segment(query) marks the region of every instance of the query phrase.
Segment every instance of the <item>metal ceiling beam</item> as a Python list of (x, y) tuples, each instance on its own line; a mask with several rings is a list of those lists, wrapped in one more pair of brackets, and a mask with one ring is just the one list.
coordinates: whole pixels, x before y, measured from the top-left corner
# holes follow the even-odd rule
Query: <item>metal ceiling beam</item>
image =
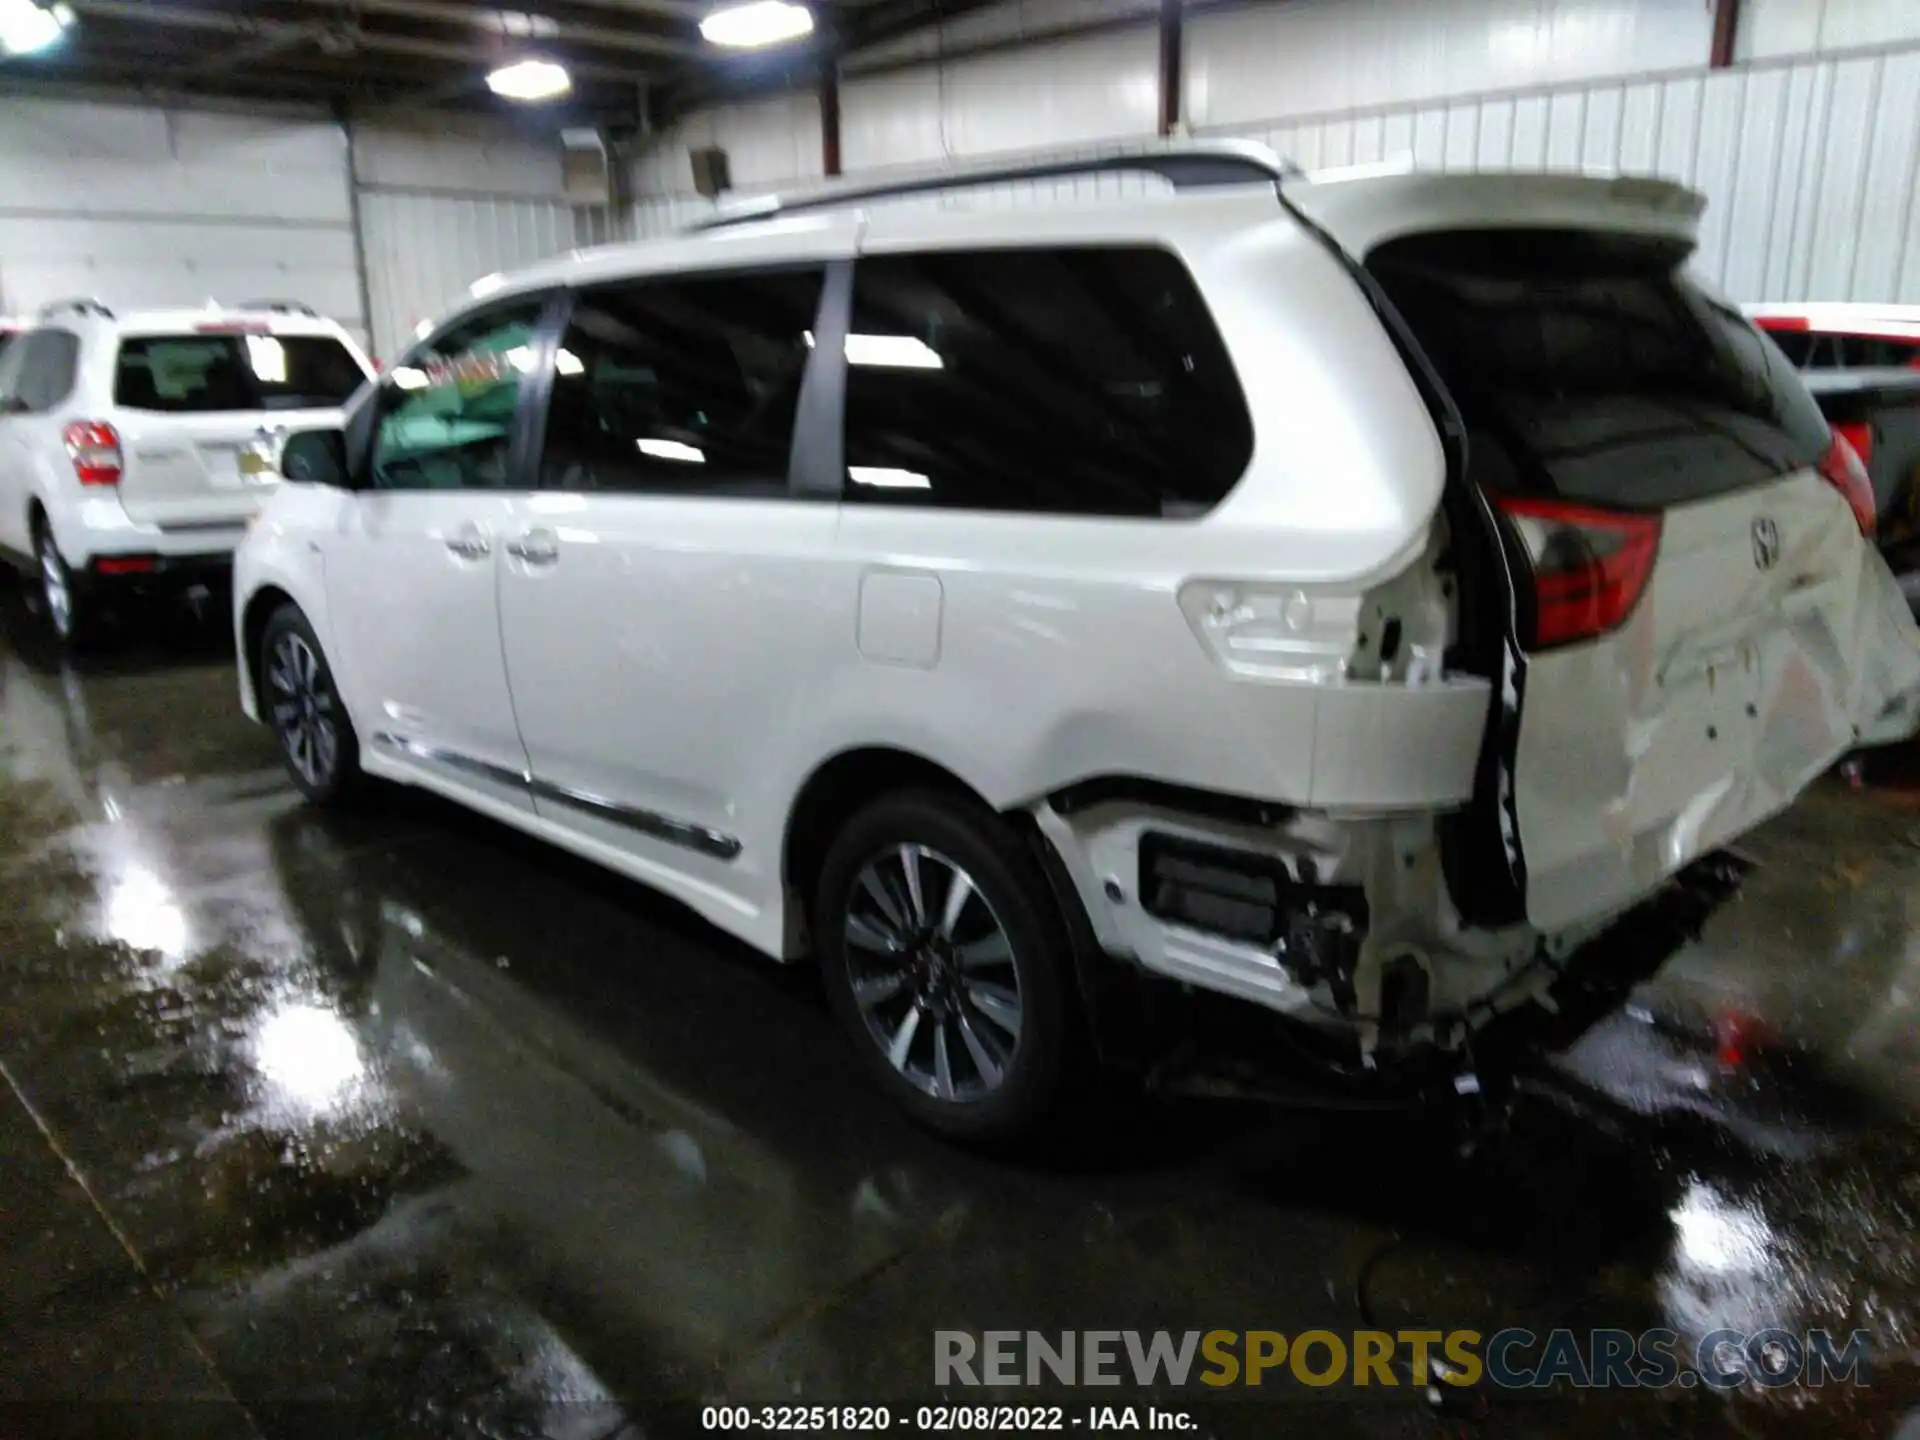
[[(558, 19), (548, 14), (501, 8), (478, 7), (452, 0), (352, 0), (351, 9), (359, 14), (382, 14), (470, 28), (514, 41), (536, 42), (548, 39), (606, 49), (616, 49), (676, 59), (695, 58), (703, 52), (697, 43), (645, 32)], [(522, 34), (510, 28), (509, 15), (537, 25), (552, 25), (551, 32)], [(294, 0), (300, 4), (339, 12), (338, 0)]]
[(696, 24), (718, 6), (701, 0), (571, 0), (572, 3), (588, 7), (667, 18), (686, 23)]
[[(228, 13), (156, 5), (147, 0), (69, 0), (76, 12), (111, 20), (150, 23), (160, 27), (187, 28), (254, 39), (294, 31), (304, 40), (313, 38), (313, 28), (307, 23), (259, 21)], [(456, 64), (492, 66), (503, 57), (497, 48), (355, 29), (337, 29), (333, 32), (351, 39), (356, 49)], [(561, 57), (574, 75), (641, 84), (658, 74), (600, 62)]]

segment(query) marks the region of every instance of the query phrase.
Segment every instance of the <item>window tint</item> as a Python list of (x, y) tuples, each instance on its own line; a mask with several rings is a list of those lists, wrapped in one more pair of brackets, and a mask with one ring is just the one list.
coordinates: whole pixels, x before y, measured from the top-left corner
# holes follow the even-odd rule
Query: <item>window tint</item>
[(1828, 426), (1785, 355), (1740, 315), (1700, 292), (1681, 271), (1687, 250), (1671, 242), (1589, 232), (1516, 230), (1419, 236), (1383, 247), (1368, 262), (1445, 378), (1469, 426), (1469, 456), (1478, 480), (1489, 487), (1629, 507), (1677, 505), (1768, 480), (1819, 460), (1828, 442)]
[(562, 490), (785, 495), (796, 408), (823, 282), (822, 270), (810, 270), (633, 281), (585, 290), (578, 297), (557, 355), (540, 476), (542, 486)]
[(1238, 381), (1205, 306), (1181, 262), (1164, 251), (1139, 247), (893, 255), (859, 261), (847, 357), (846, 448), (849, 499), (865, 502), (1088, 515), (1190, 517), (1216, 504), (1236, 484), (1252, 453), (1251, 424)]
[(1820, 343), (1823, 338), (1809, 331), (1778, 328), (1762, 325), (1761, 328), (1794, 366), (1801, 369), (1812, 368), (1822, 347)]
[(371, 485), (385, 489), (517, 489), (510, 465), (512, 426), (521, 386), (535, 362), (534, 338), (544, 299), (515, 302), (474, 316), (411, 354), (390, 372), (379, 398), (383, 409), (370, 466)]
[(329, 337), (258, 334), (185, 334), (132, 337), (121, 342), (116, 366), (115, 403), (126, 408), (175, 413), (322, 408), (340, 405), (366, 378), (346, 346)]
[(43, 413), (58, 406), (71, 393), (75, 380), (79, 346), (78, 338), (69, 332), (57, 330), (38, 330), (25, 335), (18, 343), (21, 353), (18, 373), (13, 392), (29, 413)]
[(1920, 363), (1920, 341), (1874, 337), (1848, 337), (1846, 341), (1847, 365), (1876, 368), (1901, 368)]

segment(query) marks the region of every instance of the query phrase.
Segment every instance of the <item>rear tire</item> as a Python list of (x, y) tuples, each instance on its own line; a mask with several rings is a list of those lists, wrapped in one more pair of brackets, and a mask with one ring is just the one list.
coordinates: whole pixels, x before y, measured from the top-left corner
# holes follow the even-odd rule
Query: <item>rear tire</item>
[(824, 984), (836, 1015), (875, 1081), (920, 1123), (952, 1138), (990, 1145), (1038, 1139), (1060, 1108), (1077, 1048), (1068, 932), (1047, 883), (1017, 833), (985, 808), (941, 792), (909, 791), (881, 798), (854, 816), (842, 829), (825, 858), (814, 902), (813, 929)]
[(57, 645), (70, 649), (83, 648), (99, 636), (99, 619), (96, 603), (77, 585), (46, 522), (40, 521), (34, 529), (38, 580), (37, 605)]
[(362, 780), (358, 741), (319, 642), (304, 614), (292, 603), (282, 605), (267, 620), (256, 659), (257, 701), (262, 718), (273, 730), (291, 780), (308, 800), (324, 805), (339, 805), (350, 799)]

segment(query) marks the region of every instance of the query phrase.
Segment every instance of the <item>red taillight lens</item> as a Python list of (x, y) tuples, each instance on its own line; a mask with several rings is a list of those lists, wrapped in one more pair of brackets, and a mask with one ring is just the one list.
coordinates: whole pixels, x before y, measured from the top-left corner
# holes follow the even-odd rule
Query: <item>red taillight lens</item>
[(96, 421), (76, 421), (65, 425), (64, 438), (66, 449), (80, 484), (94, 486), (113, 486), (119, 483), (122, 470), (122, 458), (119, 438), (112, 424)]
[(106, 556), (97, 558), (94, 563), (95, 571), (102, 575), (148, 574), (155, 571), (158, 565), (154, 556)]
[(1512, 522), (1530, 557), (1534, 590), (1534, 624), (1525, 649), (1540, 650), (1588, 640), (1615, 630), (1628, 619), (1648, 585), (1658, 547), (1662, 521), (1658, 516), (1618, 512), (1555, 500), (1497, 496), (1495, 505)]
[(1834, 433), (1849, 443), (1863, 468), (1871, 464), (1873, 443), (1871, 426), (1863, 422), (1838, 422), (1831, 427)]
[(1850, 441), (1845, 431), (1865, 426), (1836, 426), (1829, 449), (1816, 467), (1822, 477), (1836, 488), (1849, 503), (1862, 534), (1869, 537), (1874, 536), (1877, 526), (1877, 507), (1870, 480), (1857, 448)]

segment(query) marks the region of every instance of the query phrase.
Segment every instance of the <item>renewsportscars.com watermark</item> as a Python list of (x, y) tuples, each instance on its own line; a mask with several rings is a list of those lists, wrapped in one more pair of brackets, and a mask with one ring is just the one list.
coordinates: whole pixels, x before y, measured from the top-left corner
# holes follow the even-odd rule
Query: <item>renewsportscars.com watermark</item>
[(1837, 1338), (1827, 1330), (1714, 1331), (1687, 1345), (1674, 1330), (1555, 1329), (1542, 1334), (1515, 1326), (1486, 1335), (1474, 1330), (1238, 1331), (934, 1331), (934, 1383), (939, 1386), (1205, 1386), (1220, 1389), (1276, 1384), (1378, 1386), (1490, 1383), (1503, 1388), (1540, 1388), (1562, 1383), (1582, 1388), (1760, 1387), (1868, 1383), (1869, 1347), (1865, 1331)]

